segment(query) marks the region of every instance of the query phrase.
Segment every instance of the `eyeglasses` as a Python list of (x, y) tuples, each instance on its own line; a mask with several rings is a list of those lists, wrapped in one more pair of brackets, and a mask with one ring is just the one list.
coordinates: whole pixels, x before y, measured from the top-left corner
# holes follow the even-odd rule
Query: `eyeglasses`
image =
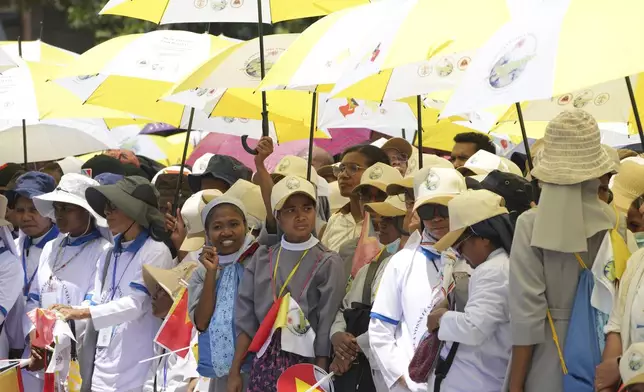
[(421, 220), (431, 220), (437, 218), (449, 218), (449, 211), (447, 206), (432, 204), (427, 204), (419, 207), (417, 211), (419, 216)]
[(347, 176), (352, 177), (357, 173), (358, 173), (358, 171), (366, 169), (366, 168), (354, 163), (349, 163), (347, 164), (341, 163), (338, 165), (333, 167), (333, 173), (336, 178), (337, 178), (344, 172), (346, 172)]
[(458, 257), (462, 259), (462, 254), (461, 249), (465, 242), (470, 239), (473, 238), (474, 235), (470, 233), (466, 235), (463, 239), (454, 244), (451, 248), (456, 252)]
[(413, 192), (408, 190), (406, 192), (398, 194), (397, 196), (400, 201), (405, 203), (407, 209), (408, 208), (412, 208), (415, 203), (415, 198), (413, 194)]

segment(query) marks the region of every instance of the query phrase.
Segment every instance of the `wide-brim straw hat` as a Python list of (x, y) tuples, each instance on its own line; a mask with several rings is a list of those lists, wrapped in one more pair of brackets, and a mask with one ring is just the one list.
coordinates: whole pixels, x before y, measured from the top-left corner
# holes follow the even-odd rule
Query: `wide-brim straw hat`
[(156, 289), (157, 284), (173, 298), (176, 298), (182, 287), (186, 287), (186, 283), (189, 281), (192, 274), (199, 265), (195, 262), (184, 262), (171, 269), (164, 269), (148, 264), (143, 264), (143, 277), (145, 285), (150, 293), (154, 293)]
[(544, 145), (542, 154), (531, 174), (540, 181), (557, 185), (572, 185), (599, 178), (607, 173), (615, 172), (619, 169), (616, 164), (602, 147), (600, 131), (597, 123), (591, 115), (581, 110), (564, 111), (548, 123), (543, 139)]
[(98, 226), (107, 227), (107, 223), (103, 216), (99, 214), (90, 206), (85, 197), (86, 190), (91, 187), (100, 186), (96, 180), (81, 174), (71, 173), (62, 176), (60, 182), (54, 191), (34, 197), (33, 201), (36, 208), (41, 215), (49, 218), (55, 221), (55, 213), (53, 203), (58, 202), (76, 205), (88, 211), (95, 220)]

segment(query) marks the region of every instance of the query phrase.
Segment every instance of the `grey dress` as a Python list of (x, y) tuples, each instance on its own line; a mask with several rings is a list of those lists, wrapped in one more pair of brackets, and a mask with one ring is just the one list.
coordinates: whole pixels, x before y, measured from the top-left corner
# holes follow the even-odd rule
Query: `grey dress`
[[(524, 392), (563, 392), (563, 374), (550, 326), (545, 311), (550, 310), (561, 347), (563, 350), (581, 268), (573, 253), (564, 253), (546, 250), (530, 246), (533, 227), (537, 210), (533, 209), (524, 213), (518, 218), (510, 258), (510, 276), (509, 280), (510, 298), (510, 314), (513, 345), (534, 346), (532, 360), (529, 366), (524, 385)], [(601, 231), (587, 239), (589, 252), (581, 252), (580, 256), (590, 270), (607, 231)], [(620, 222), (620, 232), (624, 237), (626, 232), (624, 222)], [(614, 213), (611, 217), (614, 225), (615, 219)]]

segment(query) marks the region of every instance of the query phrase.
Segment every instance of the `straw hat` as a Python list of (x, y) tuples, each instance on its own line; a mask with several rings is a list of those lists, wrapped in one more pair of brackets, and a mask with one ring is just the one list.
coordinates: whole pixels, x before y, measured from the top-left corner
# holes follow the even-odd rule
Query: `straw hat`
[(9, 226), (10, 230), (14, 230), (12, 225), (7, 219), (6, 221), (6, 216), (8, 204), (8, 200), (7, 199), (4, 195), (0, 195), (0, 227)]
[(594, 118), (586, 112), (581, 110), (564, 111), (548, 123), (544, 138), (544, 149), (541, 157), (532, 172), (532, 176), (543, 182), (558, 185), (569, 185), (581, 183), (592, 179), (596, 179), (607, 173), (618, 170), (616, 163), (610, 158), (600, 143), (601, 137), (598, 125)]
[(357, 194), (365, 187), (372, 186), (386, 193), (388, 184), (393, 182), (402, 180), (403, 178), (399, 171), (393, 167), (380, 162), (378, 162), (366, 169), (362, 175), (361, 178), (360, 184), (355, 187), (352, 191), (353, 194)]
[(412, 146), (405, 138), (395, 137), (388, 140), (383, 144), (381, 148), (382, 150), (391, 149), (397, 150), (401, 153), (405, 154), (408, 158), (412, 156)]
[(607, 145), (603, 144), (602, 143), (602, 147), (611, 160), (615, 163), (617, 169), (610, 172), (610, 173), (615, 174), (617, 174), (617, 172), (621, 165), (621, 161), (618, 153), (617, 150)]
[[(292, 155), (285, 155), (278, 163), (271, 174), (274, 182), (277, 182), (288, 175), (294, 175), (305, 179), (307, 178), (308, 164), (307, 160), (303, 158)], [(317, 186), (318, 182), (318, 175), (315, 169), (311, 166), (311, 182)]]
[(427, 204), (438, 204), (446, 206), (451, 199), (467, 190), (465, 179), (462, 174), (455, 169), (439, 168), (432, 168), (428, 170), (427, 175), (418, 175), (414, 177), (414, 182), (415, 202), (413, 210), (415, 211), (420, 207)]
[(382, 216), (391, 217), (406, 216), (406, 207), (404, 201), (403, 202), (397, 194), (393, 196), (389, 196), (384, 202), (379, 202), (369, 203), (365, 204), (365, 210), (370, 210)]
[(611, 189), (613, 193), (613, 202), (619, 211), (626, 213), (634, 200), (644, 194), (644, 166), (631, 161), (625, 161), (622, 165), (620, 172), (615, 176)]
[(619, 368), (621, 377), (624, 382), (620, 392), (626, 391), (627, 388), (635, 384), (644, 383), (644, 343), (640, 342), (641, 343), (633, 343), (622, 356), (619, 364)]
[(84, 209), (90, 213), (98, 226), (107, 227), (107, 222), (102, 216), (91, 208), (85, 197), (85, 193), (88, 188), (101, 185), (97, 181), (81, 174), (71, 173), (62, 175), (60, 182), (55, 190), (49, 193), (36, 196), (32, 199), (36, 208), (41, 215), (55, 220), (53, 202), (60, 202), (76, 205)]
[(450, 232), (441, 238), (435, 245), (436, 250), (443, 251), (454, 245), (454, 244), (468, 227), (496, 216), (504, 214), (508, 214), (504, 200), (501, 196), (487, 190), (468, 190), (455, 197), (448, 203), (449, 213), (449, 222)]
[(164, 269), (148, 264), (143, 264), (143, 277), (145, 285), (150, 293), (154, 293), (156, 289), (156, 285), (159, 284), (172, 298), (176, 298), (182, 288), (189, 280), (192, 274), (199, 265), (195, 262), (184, 262), (171, 269)]
[(246, 180), (239, 180), (223, 195), (241, 200), (246, 210), (248, 223), (251, 229), (257, 229), (261, 228), (267, 214), (260, 187)]
[(187, 235), (182, 244), (179, 250), (189, 252), (198, 250), (204, 246), (205, 242), (205, 230), (201, 220), (201, 214), (207, 203), (216, 197), (223, 195), (219, 190), (211, 190), (199, 191), (188, 198), (181, 209), (181, 214), (187, 231)]
[(310, 182), (297, 176), (290, 175), (285, 177), (276, 184), (274, 186), (271, 193), (271, 206), (273, 211), (277, 211), (281, 210), (284, 204), (289, 197), (299, 193), (307, 196), (316, 202), (317, 198), (314, 185)]

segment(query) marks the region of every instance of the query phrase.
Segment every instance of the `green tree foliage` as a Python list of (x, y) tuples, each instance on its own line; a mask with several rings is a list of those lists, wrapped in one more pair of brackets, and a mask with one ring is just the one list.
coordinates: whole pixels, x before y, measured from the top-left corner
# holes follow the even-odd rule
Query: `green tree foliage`
[[(149, 22), (131, 18), (109, 15), (97, 15), (107, 0), (54, 0), (55, 7), (67, 13), (69, 25), (75, 29), (86, 29), (94, 32), (94, 37), (97, 43), (101, 42), (120, 35), (146, 32), (161, 28), (202, 32), (208, 28), (211, 34), (221, 34), (233, 38), (247, 40), (258, 36), (257, 25), (248, 23), (213, 23), (208, 26), (204, 23), (184, 24), (178, 24), (163, 26), (158, 26)], [(271, 26), (265, 25), (264, 30), (265, 34), (297, 32), (301, 32), (318, 18), (303, 19), (283, 22)]]

